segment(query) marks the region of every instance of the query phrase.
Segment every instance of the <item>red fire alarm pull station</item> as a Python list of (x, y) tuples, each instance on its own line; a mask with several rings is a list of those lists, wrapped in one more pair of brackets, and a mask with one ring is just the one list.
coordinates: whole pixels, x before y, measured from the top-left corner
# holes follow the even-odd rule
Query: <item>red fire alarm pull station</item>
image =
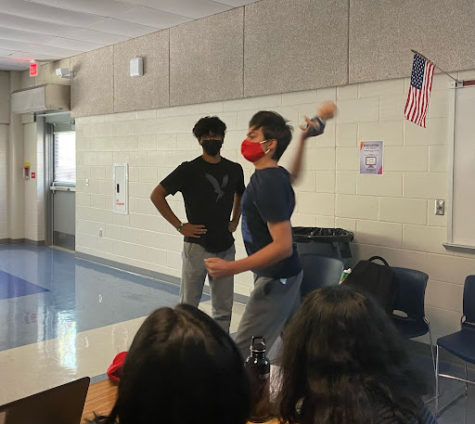
[(31, 172), (31, 178), (34, 179), (36, 178), (36, 173), (35, 172)]
[(37, 76), (38, 74), (38, 64), (36, 63), (30, 63), (29, 71), (29, 75), (32, 76)]

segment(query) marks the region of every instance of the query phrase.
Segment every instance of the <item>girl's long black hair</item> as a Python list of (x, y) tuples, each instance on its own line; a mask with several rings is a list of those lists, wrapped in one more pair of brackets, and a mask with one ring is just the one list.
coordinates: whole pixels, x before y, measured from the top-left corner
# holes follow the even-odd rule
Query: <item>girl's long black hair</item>
[(282, 362), (282, 384), (280, 396), (280, 413), (282, 421), (291, 424), (367, 424), (376, 423), (382, 408), (387, 408), (394, 413), (395, 422), (418, 422), (418, 415), (423, 405), (421, 398), (426, 392), (424, 378), (413, 369), (406, 353), (403, 340), (385, 312), (371, 299), (345, 286), (321, 288), (309, 294), (285, 332)]
[(144, 322), (136, 334), (126, 359), (118, 390), (118, 398), (109, 416), (97, 417), (95, 422), (106, 424), (151, 424), (155, 423), (178, 424), (215, 423), (244, 424), (249, 416), (250, 408), (250, 398), (249, 385), (240, 354), (231, 338), (208, 316), (196, 308), (188, 305), (180, 305), (173, 309), (166, 307), (155, 310)]

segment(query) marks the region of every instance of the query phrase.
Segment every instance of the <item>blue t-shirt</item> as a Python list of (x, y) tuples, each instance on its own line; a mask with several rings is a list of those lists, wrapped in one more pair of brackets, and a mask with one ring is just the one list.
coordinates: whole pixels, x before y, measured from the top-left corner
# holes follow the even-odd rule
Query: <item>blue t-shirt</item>
[[(273, 240), (267, 226), (267, 222), (275, 222), (290, 221), (295, 205), (295, 196), (290, 181), (290, 174), (282, 167), (259, 169), (253, 174), (241, 200), (242, 218), (242, 232), (247, 254), (251, 255), (270, 244)], [(294, 243), (292, 255), (271, 266), (252, 270), (256, 275), (274, 278), (287, 278), (298, 274), (301, 270), (298, 254)]]

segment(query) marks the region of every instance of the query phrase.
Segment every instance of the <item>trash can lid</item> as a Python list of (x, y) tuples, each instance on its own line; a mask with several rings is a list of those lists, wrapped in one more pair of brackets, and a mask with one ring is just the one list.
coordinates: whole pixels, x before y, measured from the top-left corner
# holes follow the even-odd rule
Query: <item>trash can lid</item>
[(344, 242), (348, 242), (352, 241), (354, 237), (352, 232), (341, 228), (333, 228), (311, 227), (302, 227), (298, 226), (292, 228), (295, 241), (300, 242), (318, 241), (321, 242), (335, 242), (339, 241)]

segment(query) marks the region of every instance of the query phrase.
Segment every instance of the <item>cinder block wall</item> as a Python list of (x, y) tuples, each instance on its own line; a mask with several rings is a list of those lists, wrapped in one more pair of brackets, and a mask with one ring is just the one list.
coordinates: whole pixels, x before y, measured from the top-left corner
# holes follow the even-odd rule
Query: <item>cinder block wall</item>
[(0, 124), (0, 240), (8, 238), (8, 219), (7, 210), (8, 212), (7, 203), (7, 158), (8, 136), (8, 130), (9, 126), (4, 124)]
[[(446, 216), (434, 216), (433, 211), (434, 198), (447, 199), (448, 164), (447, 159), (448, 90), (449, 78), (439, 74), (435, 79), (426, 131), (401, 118), (409, 82), (408, 78), (237, 100), (136, 112), (77, 118), (77, 158), (78, 162), (76, 247), (78, 251), (175, 276), (180, 276), (182, 238), (155, 210), (149, 199), (151, 191), (159, 181), (183, 161), (192, 159), (200, 154), (200, 149), (190, 130), (201, 116), (216, 114), (226, 122), (228, 129), (222, 155), (243, 164), (247, 182), (253, 168), (239, 154), (240, 143), (245, 136), (249, 119), (256, 110), (269, 109), (280, 112), (296, 128), (305, 114), (312, 114), (321, 99), (336, 100), (340, 112), (336, 120), (329, 123), (325, 135), (308, 141), (302, 178), (296, 186), (297, 204), (292, 225), (341, 227), (355, 232), (355, 242), (352, 247), (355, 258), (364, 258), (376, 254), (384, 256), (394, 266), (412, 267), (427, 272), (430, 276), (427, 294), (427, 309), (437, 335), (457, 329), (461, 311), (464, 276), (475, 271), (474, 255), (450, 252), (443, 248), (447, 230)], [(129, 162), (130, 174), (129, 192), (130, 214), (125, 216), (112, 213), (112, 166), (113, 162)], [(380, 140), (384, 142), (383, 175), (359, 175), (359, 141)], [(250, 272), (237, 276), (236, 292), (247, 295), (253, 286)], [(169, 201), (180, 218), (185, 219), (182, 196), (178, 194)], [(237, 257), (245, 256), (242, 240), (237, 232)], [(291, 159), (293, 152), (291, 147), (281, 160), (284, 167)], [(460, 77), (475, 77), (475, 72), (465, 72)], [(99, 238), (99, 229), (103, 229), (103, 237)]]
[(8, 238), (8, 221), (7, 194), (8, 152), (9, 129), (10, 117), (10, 77), (9, 72), (0, 72), (0, 240), (3, 239)]

